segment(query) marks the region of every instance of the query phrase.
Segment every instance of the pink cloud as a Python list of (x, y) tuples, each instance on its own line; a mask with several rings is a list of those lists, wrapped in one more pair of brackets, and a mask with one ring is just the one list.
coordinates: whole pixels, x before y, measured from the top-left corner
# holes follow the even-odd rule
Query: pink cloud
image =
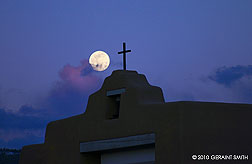
[(61, 71), (60, 69), (59, 75), (61, 79), (57, 84), (60, 84), (62, 90), (62, 87), (67, 87), (68, 89), (70, 88), (76, 90), (80, 92), (88, 92), (96, 88), (100, 83), (100, 78), (93, 74), (93, 71), (91, 65), (87, 62), (89, 61), (85, 59), (80, 62), (81, 64), (78, 66), (73, 66), (68, 64), (63, 67)]

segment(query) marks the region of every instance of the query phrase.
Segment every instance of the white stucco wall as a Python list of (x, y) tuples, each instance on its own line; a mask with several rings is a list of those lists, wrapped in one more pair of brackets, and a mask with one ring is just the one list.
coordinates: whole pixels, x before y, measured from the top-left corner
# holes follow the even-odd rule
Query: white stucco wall
[(120, 150), (112, 152), (105, 152), (101, 154), (101, 164), (130, 164), (134, 163), (134, 164), (146, 162), (146, 163), (150, 163), (149, 162), (154, 164), (155, 158), (155, 149), (154, 147), (152, 148), (141, 148), (129, 150)]

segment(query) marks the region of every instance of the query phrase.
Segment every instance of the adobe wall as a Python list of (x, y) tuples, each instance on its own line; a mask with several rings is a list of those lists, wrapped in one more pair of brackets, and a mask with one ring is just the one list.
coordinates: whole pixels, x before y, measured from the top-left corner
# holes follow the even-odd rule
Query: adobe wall
[[(93, 153), (80, 153), (80, 143), (84, 142), (108, 139), (131, 136), (152, 133), (156, 133), (155, 153), (156, 159), (155, 164), (184, 164), (196, 163), (191, 158), (193, 154), (208, 154), (213, 153), (217, 154), (224, 153), (234, 153), (249, 154), (252, 158), (252, 118), (252, 105), (240, 104), (217, 103), (201, 102), (176, 102), (164, 103), (162, 91), (159, 87), (149, 85), (145, 77), (134, 72), (116, 72), (106, 79), (101, 89), (90, 96), (86, 112), (83, 114), (49, 123), (46, 130), (45, 143), (41, 145), (24, 147), (21, 153), (20, 164), (32, 164), (36, 161), (48, 164), (62, 164), (66, 163), (77, 164), (89, 163), (100, 164), (100, 156), (99, 152)], [(108, 119), (105, 114), (111, 107), (109, 102), (110, 100), (106, 95), (107, 90), (125, 88), (127, 91), (121, 94), (120, 112), (118, 119)], [(213, 163), (213, 161), (202, 161), (205, 163)], [(127, 76), (124, 80), (120, 76)]]

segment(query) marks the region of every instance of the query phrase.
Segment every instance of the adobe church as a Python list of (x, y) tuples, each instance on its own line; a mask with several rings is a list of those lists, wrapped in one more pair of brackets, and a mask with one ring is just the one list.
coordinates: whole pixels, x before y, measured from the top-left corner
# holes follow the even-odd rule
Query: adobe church
[[(110, 76), (105, 79), (101, 89), (89, 96), (88, 104), (85, 112), (79, 115), (61, 120), (50, 122), (47, 126), (44, 144), (24, 146), (21, 153), (19, 164), (155, 164), (169, 164), (220, 163), (252, 163), (252, 129), (252, 104), (247, 104), (219, 103), (183, 101), (177, 102), (165, 102), (161, 88), (149, 84), (145, 76), (134, 71), (122, 70), (116, 70)], [(238, 159), (222, 159), (218, 155), (245, 155)]]

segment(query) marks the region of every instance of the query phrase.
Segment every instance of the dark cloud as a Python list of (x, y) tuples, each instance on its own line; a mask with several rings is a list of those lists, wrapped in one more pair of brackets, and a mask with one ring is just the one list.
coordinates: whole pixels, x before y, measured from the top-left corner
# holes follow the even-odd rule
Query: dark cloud
[(214, 73), (214, 74), (209, 76), (208, 78), (218, 83), (229, 87), (235, 82), (236, 82), (246, 76), (252, 76), (252, 65), (244, 66), (237, 65), (239, 66), (229, 67), (222, 67), (217, 69)]
[[(233, 99), (237, 102), (246, 103), (252, 103), (252, 65), (244, 66), (243, 66), (237, 65), (239, 66), (229, 67), (223, 67), (219, 68), (215, 71), (213, 75), (208, 76), (208, 79), (228, 89), (229, 93), (233, 95)], [(218, 92), (218, 90), (215, 91)], [(218, 93), (221, 94), (223, 93)]]
[[(12, 139), (11, 141), (0, 138), (0, 144), (2, 148), (16, 148), (20, 149), (21, 148), (25, 145), (28, 145), (32, 143), (43, 143), (44, 141), (44, 135), (38, 136), (31, 133), (27, 133), (27, 135), (19, 136)], [(16, 134), (17, 133), (13, 134), (16, 135)]]
[(38, 107), (35, 108), (31, 106), (27, 105), (22, 106), (17, 112), (13, 113), (8, 112), (4, 109), (0, 109), (0, 147), (6, 146), (9, 147), (19, 148), (24, 145), (42, 143), (46, 126), (50, 121), (60, 119), (74, 115), (80, 114), (84, 112), (88, 100), (88, 96), (96, 90), (101, 86), (101, 78), (96, 75), (93, 71), (90, 65), (87, 60), (82, 60), (79, 66), (65, 65), (59, 72), (60, 80), (56, 81), (49, 92), (46, 98), (42, 100)]
[(51, 91), (45, 102), (46, 103), (45, 106), (48, 111), (49, 114), (60, 118), (82, 113), (85, 111), (85, 107), (87, 102), (88, 96), (88, 94), (86, 93), (79, 92), (76, 90), (72, 88), (67, 88), (65, 85), (64, 88), (56, 88)]
[(27, 105), (24, 105), (19, 108), (21, 109), (19, 109), (17, 114), (21, 116), (27, 116), (32, 117), (30, 116), (37, 117), (48, 117), (48, 111), (45, 109), (37, 109), (31, 106)]
[(94, 71), (91, 65), (89, 64), (85, 69), (84, 67), (82, 71), (81, 69), (81, 76), (85, 76), (93, 72), (94, 72)]
[(8, 112), (5, 110), (1, 108), (0, 111), (0, 143), (1, 147), (17, 148), (21, 148), (23, 145), (39, 143), (43, 141), (45, 129), (46, 125), (53, 119), (45, 116), (45, 114), (41, 114), (43, 110), (41, 110), (35, 109), (29, 106), (22, 106), (19, 111), (14, 113)]
[[(22, 111), (20, 112), (14, 113), (6, 112), (6, 110), (2, 109), (0, 109), (0, 128), (1, 130), (14, 129), (39, 129), (44, 128), (47, 123), (49, 120), (48, 118), (40, 115), (35, 116), (33, 115), (29, 115), (25, 114), (25, 116)], [(39, 110), (34, 109), (34, 111), (38, 111)], [(34, 113), (36, 112), (32, 112)]]
[(57, 82), (55, 88), (57, 89), (59, 88), (65, 90), (63, 89), (68, 89), (75, 90), (79, 92), (88, 92), (92, 91), (98, 87), (99, 85), (100, 78), (94, 74), (93, 75), (93, 70), (92, 72), (89, 62), (88, 64), (88, 60), (84, 59), (86, 60), (82, 60), (80, 65), (78, 66), (66, 65), (60, 70), (59, 75), (61, 79)]
[(62, 117), (83, 113), (85, 109), (88, 98), (89, 95), (98, 89), (101, 85), (102, 79), (92, 72), (93, 70), (87, 60), (82, 60), (80, 65), (76, 66), (66, 65), (60, 70), (59, 75), (61, 79), (55, 83), (44, 103), (44, 108), (48, 109), (48, 113)]

